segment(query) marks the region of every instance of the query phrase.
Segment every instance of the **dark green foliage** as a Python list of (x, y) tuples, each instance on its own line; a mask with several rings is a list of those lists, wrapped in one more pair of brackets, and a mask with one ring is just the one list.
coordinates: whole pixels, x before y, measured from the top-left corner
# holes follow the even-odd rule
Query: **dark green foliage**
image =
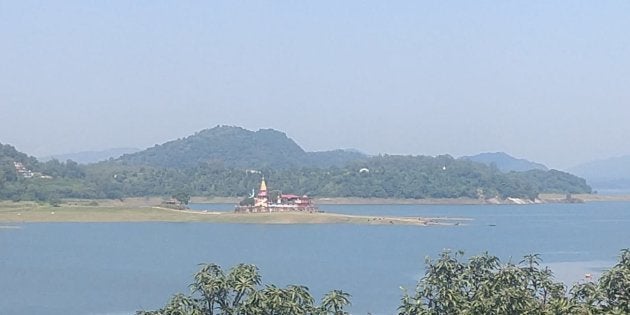
[(201, 163), (210, 163), (231, 168), (267, 168), (282, 169), (300, 167), (328, 167), (334, 165), (343, 165), (352, 160), (366, 158), (360, 153), (340, 150), (325, 152), (307, 153), (284, 133), (271, 129), (265, 129), (254, 132), (239, 127), (223, 126), (218, 126), (211, 129), (207, 129), (185, 138), (172, 141), (135, 153), (122, 156), (117, 162), (130, 165), (140, 165), (156, 167), (183, 168), (195, 167)]
[(7, 144), (0, 144), (0, 188), (4, 184), (14, 182), (18, 180), (19, 176), (16, 171), (14, 164), (14, 162), (18, 162), (23, 164), (27, 167), (32, 167), (38, 164), (36, 159), (18, 151), (12, 146)]
[(568, 173), (563, 172), (556, 170), (543, 171), (537, 170), (533, 170), (522, 173), (517, 173), (526, 180), (536, 185), (535, 189), (542, 192), (559, 193), (579, 193), (590, 192), (590, 186), (588, 186), (585, 180)]
[(472, 156), (465, 156), (460, 158), (485, 164), (489, 166), (494, 166), (502, 172), (507, 172), (514, 171), (521, 172), (535, 169), (544, 171), (548, 170), (546, 166), (541, 164), (532, 162), (524, 159), (517, 159), (503, 152), (496, 152), (492, 153), (488, 152), (486, 153), (482, 153)]
[(181, 204), (185, 205), (189, 205), (188, 204), (191, 198), (189, 193), (182, 191), (176, 193), (171, 196)]
[[(60, 162), (55, 159), (42, 164), (6, 145), (1, 147), (5, 155), (0, 156), (0, 199), (27, 200), (47, 200), (52, 197), (59, 198), (109, 198), (114, 199), (143, 196), (171, 196), (175, 192), (186, 192), (191, 195), (241, 197), (250, 195), (252, 189), (258, 187), (263, 173), (266, 177), (272, 191), (322, 197), (431, 198), (503, 198), (512, 197), (533, 199), (543, 192), (574, 193), (587, 193), (591, 191), (584, 180), (569, 174), (553, 170), (502, 173), (493, 167), (467, 160), (455, 159), (447, 155), (434, 157), (383, 155), (350, 162), (344, 166), (316, 167), (268, 167), (252, 170), (253, 163), (243, 168), (225, 167), (223, 162), (215, 160), (196, 162), (191, 166), (172, 168), (132, 164), (132, 157), (84, 166), (71, 161)], [(25, 178), (17, 175), (13, 162), (20, 160), (27, 168), (53, 178)], [(230, 127), (218, 127), (191, 137), (209, 137), (217, 141), (215, 133), (253, 133), (242, 129)], [(277, 138), (276, 131), (256, 131), (257, 137)], [(186, 142), (163, 145), (175, 150), (194, 150), (191, 146), (177, 147)], [(159, 159), (169, 158), (156, 150), (155, 157)], [(249, 152), (255, 155), (243, 154), (256, 161), (256, 154)], [(239, 160), (244, 163), (250, 160)]]
[(240, 201), (239, 204), (241, 206), (254, 206), (255, 204), (255, 199), (250, 197), (249, 197)]
[(44, 163), (37, 163), (34, 169), (38, 170), (44, 174), (50, 176), (54, 178), (74, 178), (76, 179), (85, 178), (85, 172), (82, 166), (75, 162), (71, 160), (69, 160), (64, 163), (59, 161), (55, 159), (53, 159)]
[(337, 150), (327, 151), (311, 152), (307, 152), (307, 158), (304, 165), (309, 167), (324, 168), (335, 166), (344, 166), (352, 162), (363, 161), (367, 160), (369, 158), (364, 154), (359, 152), (346, 150), (341, 150)]
[(620, 262), (610, 270), (603, 273), (598, 282), (584, 282), (576, 284), (567, 295), (565, 284), (554, 282), (553, 274), (548, 268), (540, 268), (540, 255), (528, 255), (518, 264), (501, 264), (498, 258), (486, 253), (469, 258), (467, 262), (462, 259), (463, 253), (443, 252), (436, 261), (427, 259), (426, 275), (420, 280), (414, 294), (404, 293), (399, 310), (399, 315), (424, 314), (444, 315), (451, 314), (583, 314), (630, 314), (630, 250), (624, 248), (621, 252)]
[[(538, 254), (527, 255), (517, 264), (510, 263), (502, 264), (499, 259), (486, 253), (463, 260), (463, 252), (444, 251), (437, 260), (427, 259), (425, 276), (420, 280), (414, 294), (404, 291), (398, 311), (398, 315), (415, 315), (488, 314), (499, 315), (544, 314), (553, 315), (630, 314), (630, 249), (623, 249), (618, 263), (611, 269), (603, 273), (597, 282), (579, 282), (567, 293), (565, 285), (554, 281), (553, 273), (547, 268), (540, 268), (541, 258)], [(173, 314), (206, 315), (210, 314), (223, 315), (285, 315), (302, 314), (318, 315), (331, 314), (336, 315), (349, 314), (343, 309), (350, 304), (350, 295), (340, 290), (332, 290), (323, 297), (320, 305), (314, 305), (314, 299), (306, 286), (290, 285), (283, 289), (271, 284), (263, 287), (258, 268), (253, 265), (241, 264), (234, 267), (227, 274), (216, 264), (204, 264), (195, 275), (191, 296), (176, 293), (163, 309), (152, 311), (139, 311), (139, 315), (169, 315)]]
[(262, 287), (262, 280), (257, 267), (253, 265), (241, 264), (234, 267), (226, 274), (217, 264), (203, 264), (194, 277), (194, 281), (191, 285), (192, 295), (188, 296), (181, 294), (175, 295), (164, 308), (154, 311), (139, 311), (139, 315), (172, 315), (176, 314), (205, 315), (209, 314), (224, 315), (295, 315), (304, 314), (323, 315), (332, 314), (337, 315), (348, 314), (343, 309), (350, 304), (350, 295), (340, 290), (334, 290), (324, 296), (322, 300), (321, 306), (316, 305), (307, 287), (298, 285), (290, 285), (285, 288), (269, 285)]
[[(103, 194), (97, 191), (96, 184), (85, 180), (86, 175), (83, 167), (72, 161), (62, 162), (52, 160), (45, 163), (40, 163), (36, 159), (18, 151), (13, 146), (0, 144), (0, 199), (23, 200), (54, 201), (60, 198), (96, 198), (103, 197)], [(32, 177), (28, 178), (17, 172), (14, 162), (21, 163), (24, 167), (32, 172)]]

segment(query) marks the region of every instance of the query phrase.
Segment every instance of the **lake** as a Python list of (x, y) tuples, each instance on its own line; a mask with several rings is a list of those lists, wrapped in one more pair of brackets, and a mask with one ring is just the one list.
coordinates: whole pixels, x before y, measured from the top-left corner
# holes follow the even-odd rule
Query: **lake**
[[(417, 281), (424, 273), (424, 260), (426, 256), (436, 257), (443, 249), (464, 250), (468, 256), (487, 251), (505, 261), (519, 262), (524, 254), (540, 253), (545, 263), (554, 270), (558, 279), (570, 284), (581, 280), (587, 272), (597, 276), (602, 270), (614, 264), (620, 249), (630, 247), (630, 203), (603, 202), (580, 204), (552, 204), (517, 206), (505, 205), (490, 206), (434, 205), (324, 205), (319, 207), (324, 211), (355, 214), (442, 217), (466, 217), (474, 219), (464, 225), (423, 227), (394, 225), (266, 225), (187, 223), (40, 223), (22, 224), (17, 228), (0, 228), (0, 314), (133, 314), (136, 310), (161, 308), (175, 292), (190, 292), (188, 287), (199, 263), (214, 262), (226, 268), (241, 262), (252, 263), (260, 267), (264, 283), (307, 285), (318, 300), (328, 290), (341, 289), (352, 294), (352, 314), (394, 314), (399, 303), (401, 286), (413, 290)], [(232, 210), (232, 205), (198, 205), (190, 206), (198, 210)]]

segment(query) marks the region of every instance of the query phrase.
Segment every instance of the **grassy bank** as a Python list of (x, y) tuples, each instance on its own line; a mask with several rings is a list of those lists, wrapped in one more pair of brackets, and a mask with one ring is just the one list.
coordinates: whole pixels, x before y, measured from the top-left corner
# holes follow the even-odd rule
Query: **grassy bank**
[(145, 205), (145, 201), (134, 200), (129, 202), (113, 201), (102, 201), (97, 204), (90, 201), (75, 201), (56, 207), (49, 205), (30, 202), (0, 202), (0, 222), (5, 223), (40, 222), (201, 222), (224, 223), (267, 224), (359, 224), (382, 225), (414, 225), (418, 226), (435, 225), (458, 225), (469, 220), (464, 218), (430, 218), (383, 216), (365, 216), (328, 213), (297, 213), (293, 212), (279, 213), (243, 214), (214, 212), (210, 211), (205, 212), (185, 210), (176, 210)]

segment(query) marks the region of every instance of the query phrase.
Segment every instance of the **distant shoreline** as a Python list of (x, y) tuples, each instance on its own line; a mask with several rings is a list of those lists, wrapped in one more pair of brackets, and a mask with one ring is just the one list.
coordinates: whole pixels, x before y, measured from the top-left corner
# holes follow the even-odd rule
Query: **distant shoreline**
[[(490, 199), (484, 200), (469, 198), (436, 198), (414, 199), (390, 198), (373, 198), (345, 197), (315, 198), (313, 200), (315, 204), (324, 205), (375, 205), (380, 204), (385, 205), (389, 204), (396, 205), (483, 205), (510, 204), (519, 204), (513, 201), (525, 201), (520, 204), (532, 203), (524, 199), (514, 198), (507, 200)], [(589, 202), (612, 202), (616, 201), (623, 202), (630, 201), (630, 194), (622, 195), (588, 194), (574, 194), (570, 196), (576, 201)], [(235, 204), (239, 202), (241, 198), (229, 197), (193, 197), (190, 203), (206, 203), (210, 204), (217, 203), (224, 203)], [(566, 199), (566, 194), (541, 194), (538, 199), (540, 203), (568, 203)]]
[(466, 218), (433, 218), (417, 217), (358, 215), (327, 213), (280, 212), (274, 213), (240, 214), (231, 212), (207, 211), (177, 210), (155, 206), (141, 205), (137, 200), (123, 205), (101, 204), (88, 205), (92, 202), (76, 201), (56, 207), (50, 205), (31, 202), (0, 202), (0, 223), (6, 228), (7, 224), (65, 222), (196, 222), (242, 224), (351, 224), (374, 225), (449, 226), (463, 225), (472, 219)]
[[(441, 225), (455, 225), (466, 224), (469, 218), (436, 218), (385, 216), (351, 215), (332, 213), (302, 213), (294, 212), (251, 214), (237, 214), (233, 212), (180, 210), (167, 209), (158, 206), (164, 198), (158, 197), (145, 197), (141, 198), (129, 198), (121, 200), (82, 200), (76, 199), (64, 200), (63, 204), (57, 207), (52, 206), (47, 203), (0, 201), (0, 224), (3, 230), (7, 228), (6, 224), (37, 222), (195, 222), (261, 224), (358, 224), (381, 225), (414, 225), (418, 226)], [(512, 198), (506, 201), (497, 201), (490, 203), (486, 200), (480, 200), (467, 198), (449, 199), (398, 199), (376, 198), (317, 198), (315, 204), (325, 205), (456, 205), (521, 204), (521, 199)], [(575, 194), (571, 196), (571, 202), (630, 202), (630, 195)], [(239, 198), (219, 198), (193, 197), (191, 203), (220, 204), (236, 204)], [(558, 194), (545, 194), (540, 196), (540, 203), (558, 203), (569, 202), (566, 195)]]

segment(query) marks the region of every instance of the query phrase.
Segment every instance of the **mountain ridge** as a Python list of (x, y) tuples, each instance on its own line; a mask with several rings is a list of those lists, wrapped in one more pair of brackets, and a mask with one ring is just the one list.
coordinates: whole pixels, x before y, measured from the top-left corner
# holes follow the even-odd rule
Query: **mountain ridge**
[[(534, 201), (541, 192), (564, 193), (590, 193), (591, 189), (582, 178), (558, 171), (531, 170), (524, 172), (501, 172), (495, 167), (464, 159), (456, 159), (448, 155), (431, 156), (389, 155), (367, 156), (361, 153), (345, 150), (306, 152), (283, 132), (270, 129), (251, 131), (238, 127), (218, 126), (146, 150), (99, 163), (80, 165), (72, 161), (61, 162), (56, 159), (42, 163), (8, 146), (1, 146), (0, 159), (0, 199), (25, 200), (57, 200), (61, 198), (121, 198), (147, 196), (168, 196), (182, 191), (199, 196), (245, 196), (259, 183), (262, 175), (273, 183), (274, 189), (313, 196), (328, 197), (401, 198), (470, 198), (484, 200), (491, 198), (526, 198)], [(24, 167), (49, 177), (21, 178), (13, 165), (18, 159), (24, 161)]]
[(205, 163), (221, 164), (226, 167), (247, 168), (277, 168), (282, 169), (300, 167), (320, 167), (339, 166), (358, 159), (366, 158), (367, 156), (361, 153), (344, 150), (338, 150), (311, 152), (305, 151), (292, 139), (283, 132), (272, 129), (261, 129), (253, 131), (240, 127), (220, 125), (213, 128), (201, 130), (190, 136), (170, 141), (139, 152), (123, 155), (115, 161), (135, 165), (142, 165), (177, 168), (193, 167)]
[(125, 154), (129, 154), (141, 151), (141, 149), (137, 148), (109, 148), (111, 149), (97, 150), (90, 150), (44, 156), (36, 158), (40, 161), (45, 162), (54, 159), (61, 161), (71, 160), (80, 164), (87, 164), (100, 162), (105, 161), (111, 158), (118, 158)]
[(532, 170), (541, 170), (545, 171), (549, 170), (546, 166), (540, 163), (533, 162), (526, 159), (518, 158), (512, 156), (504, 152), (485, 152), (470, 156), (464, 156), (459, 158), (482, 163), (490, 166), (495, 165), (501, 172), (508, 172), (513, 171), (520, 172)]
[(583, 163), (567, 169), (568, 172), (572, 173), (584, 178), (598, 191), (612, 191), (622, 193), (630, 192), (630, 154), (605, 159), (601, 159)]

